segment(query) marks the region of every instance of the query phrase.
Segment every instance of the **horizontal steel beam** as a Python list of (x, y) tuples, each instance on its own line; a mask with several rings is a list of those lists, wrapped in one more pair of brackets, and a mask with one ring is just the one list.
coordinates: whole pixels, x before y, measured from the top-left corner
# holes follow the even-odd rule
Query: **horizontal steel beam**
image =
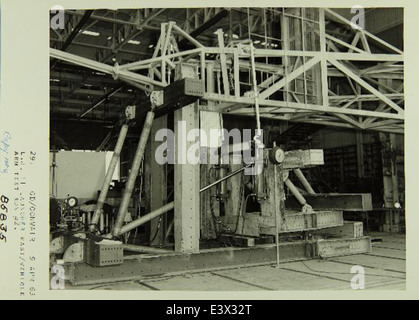
[[(198, 272), (238, 267), (247, 267), (261, 265), (270, 265), (277, 262), (277, 245), (259, 245), (248, 248), (225, 248), (204, 250), (196, 254), (183, 254), (173, 253), (126, 256), (122, 265), (96, 268), (84, 263), (70, 263), (64, 265), (67, 278), (70, 283), (75, 286), (102, 284), (114, 282), (142, 280), (147, 277), (167, 275), (182, 272)], [(281, 263), (314, 259), (322, 257), (328, 257), (366, 253), (372, 252), (371, 237), (362, 237), (364, 238), (310, 241), (299, 241), (284, 243), (280, 243), (278, 249)]]
[[(329, 107), (321, 105), (306, 104), (275, 100), (260, 100), (259, 102), (261, 107), (272, 107), (282, 108), (283, 107), (290, 109), (310, 111), (316, 111), (326, 113), (336, 113), (364, 117), (373, 117), (387, 119), (393, 119), (404, 120), (404, 114), (396, 114), (364, 110), (360, 110), (338, 107)], [(210, 101), (216, 101), (252, 106), (254, 102), (254, 99), (243, 97), (239, 98), (216, 94), (207, 94), (203, 98)], [(249, 113), (249, 115), (254, 115), (254, 108), (249, 108), (247, 109), (243, 108), (229, 114), (243, 114)], [(259, 111), (263, 116), (263, 108)], [(282, 111), (278, 110), (278, 114)], [(267, 112), (271, 114), (271, 111)]]
[(326, 240), (322, 240), (318, 241), (317, 246), (317, 254), (320, 259), (336, 257), (344, 256), (361, 254), (370, 253), (373, 251), (371, 237), (361, 237), (363, 238), (351, 239), (344, 239)]
[(50, 74), (50, 79), (56, 81), (57, 83), (62, 82), (74, 82), (81, 83), (83, 80), (83, 83), (91, 85), (96, 85), (102, 87), (106, 87), (107, 85), (112, 87), (116, 87), (120, 85), (120, 82), (109, 77), (105, 75), (104, 76), (96, 75), (92, 71), (88, 74), (79, 74), (67, 72), (52, 71)]
[[(73, 41), (72, 45), (74, 46), (78, 46), (88, 48), (113, 51), (112, 50), (112, 48), (108, 46), (101, 45), (84, 42), (77, 41)], [(138, 56), (144, 56), (148, 57), (152, 54), (148, 52), (135, 51), (126, 49), (120, 49), (119, 52), (120, 53), (128, 54), (136, 56), (135, 58), (138, 58)], [(52, 38), (51, 41), (60, 43), (64, 41), (56, 38)]]
[[(73, 92), (71, 88), (67, 87), (51, 86), (50, 87), (51, 92), (56, 93), (71, 93), (75, 95), (80, 95), (96, 97), (104, 97), (108, 95), (108, 93), (101, 90), (79, 89), (78, 89)], [(118, 99), (131, 99), (131, 100), (135, 99), (135, 94), (133, 93), (127, 93), (117, 92), (119, 93), (115, 93), (112, 97)], [(116, 87), (117, 88), (121, 87), (121, 86), (120, 82)], [(108, 92), (113, 92), (113, 90), (112, 90)]]
[[(123, 265), (95, 268), (84, 263), (72, 264), (65, 265), (66, 273), (71, 284), (76, 286), (106, 283), (120, 281), (124, 281), (139, 280), (145, 277), (162, 275), (177, 272), (187, 272), (211, 269), (215, 269), (248, 265), (270, 264), (276, 261), (276, 245), (264, 245), (256, 247), (235, 249), (233, 248), (225, 248), (208, 250), (204, 250), (196, 254), (181, 254), (173, 253), (169, 254), (130, 256), (126, 257)], [(316, 247), (316, 243), (312, 242), (297, 242), (293, 243), (280, 244), (279, 249), (281, 262), (296, 261), (315, 258)]]
[[(160, 28), (155, 27), (147, 25), (141, 25), (141, 23), (128, 21), (129, 20), (116, 19), (103, 16), (96, 14), (89, 17), (92, 18), (90, 19), (101, 21), (129, 26), (136, 27), (140, 27), (143, 29), (153, 31), (160, 31)], [(66, 13), (69, 14), (73, 15), (82, 16), (85, 14), (82, 12), (67, 10)]]
[[(349, 124), (341, 122), (328, 120), (324, 119), (318, 119), (309, 117), (305, 118), (298, 119), (294, 119), (288, 116), (275, 114), (261, 114), (261, 118), (265, 119), (274, 120), (287, 121), (295, 123), (305, 123), (312, 124), (321, 125), (340, 128), (353, 129), (353, 126)], [(405, 134), (404, 128), (404, 124), (403, 122), (393, 128), (389, 128), (385, 126), (380, 126), (372, 128), (367, 128), (366, 130), (391, 133), (400, 134)], [(254, 117), (254, 113), (250, 112), (244, 113), (237, 113), (237, 116)], [(225, 111), (224, 114), (236, 114), (236, 113)], [(315, 117), (316, 114), (311, 113), (310, 116), (314, 115)]]
[(153, 85), (159, 88), (166, 86), (162, 82), (156, 81), (150, 78), (133, 72), (120, 70), (118, 66), (114, 67), (95, 61), (71, 54), (54, 49), (50, 49), (50, 56), (57, 59), (71, 63), (108, 74), (116, 78), (125, 79), (143, 84), (149, 85)]
[[(316, 194), (314, 195), (306, 195), (304, 196), (308, 204), (312, 206), (316, 210), (330, 210), (353, 211), (373, 211), (372, 198), (371, 194)], [(293, 197), (288, 197), (285, 203), (287, 209), (297, 209), (302, 207), (297, 200)]]
[(405, 57), (401, 54), (377, 54), (367, 53), (363, 54), (359, 53), (333, 52), (329, 52), (325, 54), (321, 52), (311, 51), (306, 51), (290, 50), (286, 51), (282, 50), (256, 49), (255, 54), (257, 58), (270, 57), (282, 57), (286, 56), (291, 57), (314, 57), (325, 58), (328, 60), (360, 61), (369, 61), (380, 62), (386, 61), (403, 62)]
[(308, 231), (317, 230), (325, 228), (338, 227), (343, 226), (344, 222), (342, 211), (315, 211), (317, 212), (299, 213), (289, 213), (283, 214), (283, 219), (278, 230), (276, 227), (276, 222), (274, 212), (267, 212), (264, 214), (270, 214), (273, 216), (261, 216), (258, 214), (246, 214), (242, 217), (230, 215), (223, 217), (222, 220), (225, 225), (239, 235), (254, 237), (259, 237), (263, 235), (274, 235), (278, 232), (279, 234), (294, 233), (298, 233)]
[[(371, 74), (367, 74), (369, 78), (376, 79), (387, 79), (404, 80), (404, 73), (402, 72), (395, 73), (385, 72), (383, 70), (383, 72)], [(331, 77), (346, 77), (346, 75), (342, 72), (337, 69), (328, 67), (328, 76)], [(361, 78), (365, 77), (365, 75), (360, 74)]]

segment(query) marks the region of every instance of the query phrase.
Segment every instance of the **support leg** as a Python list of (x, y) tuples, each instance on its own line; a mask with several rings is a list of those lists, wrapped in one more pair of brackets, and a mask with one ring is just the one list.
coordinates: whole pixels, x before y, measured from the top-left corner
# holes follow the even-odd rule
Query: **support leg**
[(96, 232), (97, 228), (102, 212), (104, 203), (105, 203), (106, 199), (110, 186), (111, 181), (120, 158), (121, 151), (126, 138), (127, 134), (129, 128), (128, 125), (123, 125), (121, 129), (112, 159), (104, 181), (103, 185), (98, 201), (96, 209), (91, 222), (89, 223), (91, 224), (89, 228), (91, 232)]
[(155, 115), (154, 111), (149, 111), (147, 116), (140, 139), (135, 157), (133, 163), (121, 204), (112, 234), (115, 237), (119, 236), (124, 223), (129, 205), (135, 185), (136, 180), (138, 176), (140, 167), (143, 159), (145, 150)]

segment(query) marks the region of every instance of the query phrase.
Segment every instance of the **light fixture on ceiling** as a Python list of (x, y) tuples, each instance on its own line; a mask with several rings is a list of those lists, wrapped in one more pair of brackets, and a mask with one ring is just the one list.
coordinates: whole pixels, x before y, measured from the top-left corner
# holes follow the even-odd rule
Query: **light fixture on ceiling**
[(142, 43), (139, 41), (135, 40), (131, 40), (127, 42), (130, 44), (137, 45), (139, 45)]
[(100, 36), (100, 33), (86, 30), (84, 30), (83, 32), (82, 30), (82, 34), (90, 36), (94, 36), (96, 37)]

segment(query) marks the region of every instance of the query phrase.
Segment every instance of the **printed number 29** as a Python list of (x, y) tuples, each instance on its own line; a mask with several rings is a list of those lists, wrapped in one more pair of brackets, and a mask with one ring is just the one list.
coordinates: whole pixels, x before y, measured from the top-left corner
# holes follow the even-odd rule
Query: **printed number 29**
[(51, 270), (51, 274), (55, 275), (51, 280), (51, 289), (54, 290), (64, 290), (65, 288), (65, 269), (61, 266), (55, 265), (57, 266), (53, 266)]

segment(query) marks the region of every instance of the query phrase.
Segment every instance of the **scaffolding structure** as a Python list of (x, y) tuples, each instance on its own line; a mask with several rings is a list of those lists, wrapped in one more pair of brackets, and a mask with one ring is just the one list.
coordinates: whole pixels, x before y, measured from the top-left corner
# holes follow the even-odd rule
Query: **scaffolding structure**
[[(247, 23), (246, 29), (241, 21), (230, 18), (231, 30), (226, 35), (221, 28), (216, 31), (216, 38), (213, 46), (204, 45), (174, 22), (162, 23), (160, 36), (152, 58), (123, 65), (112, 66), (51, 48), (51, 57), (69, 62), (108, 74), (142, 90), (149, 92), (162, 89), (174, 81), (176, 70), (180, 64), (192, 64), (197, 67), (205, 88), (205, 95), (201, 102), (202, 109), (241, 116), (255, 116), (255, 109), (259, 109), (260, 117), (295, 122), (300, 122), (394, 133), (404, 133), (404, 78), (403, 52), (363, 29), (353, 29), (350, 21), (330, 9), (245, 9), (234, 11), (235, 15), (242, 16)], [(233, 21), (239, 21), (236, 26)]]

